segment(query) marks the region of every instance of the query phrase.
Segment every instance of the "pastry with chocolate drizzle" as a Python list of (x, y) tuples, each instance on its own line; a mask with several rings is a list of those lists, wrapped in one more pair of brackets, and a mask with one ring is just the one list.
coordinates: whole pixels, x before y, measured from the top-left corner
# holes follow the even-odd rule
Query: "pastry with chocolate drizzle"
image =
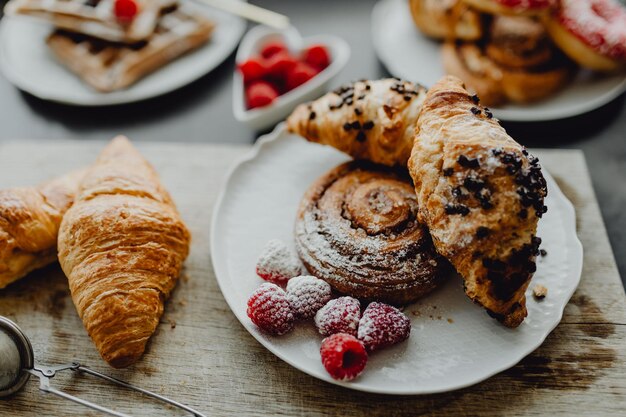
[(435, 247), (440, 254), (449, 260), (464, 279), (465, 292), (474, 301), (485, 307), (490, 315), (509, 327), (518, 327), (526, 317), (525, 292), (536, 267), (535, 261), (541, 241), (536, 235), (538, 221), (546, 211), (544, 200), (548, 190), (538, 160), (510, 137), (488, 110), (478, 103), (478, 97), (469, 94), (461, 80), (447, 75), (429, 90), (416, 129), (415, 143), (409, 163), (409, 170), (415, 185), (419, 210), (418, 219), (429, 228)]
[(418, 204), (411, 180), (405, 168), (391, 168), (364, 161), (352, 161), (336, 167), (313, 183), (301, 201), (295, 227), (296, 247), (300, 257), (310, 273), (326, 281), (338, 292), (362, 299), (383, 301), (394, 304), (407, 304), (429, 293), (441, 283), (449, 269), (449, 264), (436, 252), (427, 229), (417, 220)]
[(298, 106), (287, 120), (288, 131), (302, 136), (312, 142), (333, 146), (357, 159), (364, 159), (390, 166), (397, 165), (405, 167), (413, 144), (413, 130), (420, 112), (426, 89), (421, 85), (397, 79), (384, 79), (373, 81), (359, 81), (340, 88), (310, 103)]

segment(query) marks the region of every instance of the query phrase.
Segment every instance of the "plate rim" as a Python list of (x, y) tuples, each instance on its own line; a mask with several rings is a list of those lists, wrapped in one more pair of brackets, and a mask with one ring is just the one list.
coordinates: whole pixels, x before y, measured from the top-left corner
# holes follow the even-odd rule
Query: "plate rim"
[(253, 160), (260, 154), (262, 150), (288, 133), (284, 121), (277, 125), (273, 131), (260, 137), (258, 141), (244, 154), (234, 161), (223, 180), (213, 208), (210, 228), (210, 253), (212, 266), (219, 289), (232, 312), (246, 331), (266, 349), (280, 359), (298, 370), (323, 381), (357, 391), (389, 395), (421, 395), (434, 394), (453, 391), (468, 387), (484, 381), (499, 373), (511, 368), (533, 352), (544, 343), (546, 339), (561, 322), (565, 309), (580, 283), (582, 273), (584, 249), (577, 235), (576, 222), (576, 211), (572, 203), (565, 195), (554, 178), (545, 170), (550, 181), (555, 185), (551, 190), (564, 205), (563, 223), (567, 226), (566, 238), (572, 240), (573, 248), (581, 255), (573, 258), (576, 264), (572, 266), (572, 275), (575, 279), (570, 291), (564, 295), (566, 300), (559, 310), (558, 317), (554, 317), (553, 323), (544, 330), (544, 334), (519, 358), (511, 362), (506, 363), (470, 381), (456, 384), (451, 384), (443, 388), (429, 390), (399, 389), (383, 390), (336, 380), (327, 375), (304, 368), (297, 363), (286, 358), (280, 353), (280, 349), (269, 342), (257, 331), (251, 331), (252, 326), (248, 319), (237, 313), (240, 306), (233, 306), (234, 301), (225, 293), (221, 275), (227, 275), (226, 260), (222, 260), (217, 254), (215, 248), (219, 246), (217, 232), (219, 220), (230, 184), (239, 168), (244, 164)]
[[(0, 70), (6, 79), (16, 88), (42, 100), (73, 106), (88, 107), (107, 107), (140, 102), (162, 96), (180, 89), (194, 82), (213, 71), (225, 61), (235, 50), (246, 31), (247, 24), (243, 19), (236, 16), (230, 16), (236, 24), (233, 30), (234, 35), (232, 45), (224, 49), (223, 53), (210, 65), (195, 73), (193, 77), (181, 78), (164, 89), (155, 89), (136, 96), (128, 96), (127, 92), (132, 91), (133, 86), (119, 92), (123, 94), (108, 94), (104, 93), (93, 98), (84, 100), (80, 98), (51, 94), (30, 83), (26, 82), (16, 75), (12, 68), (11, 61), (7, 56), (6, 45), (10, 26), (16, 24), (16, 19), (6, 16), (0, 22)], [(33, 25), (44, 25), (46, 23), (28, 22)], [(190, 52), (190, 54), (200, 52), (201, 48)], [(208, 9), (207, 7), (194, 5), (193, 7)]]
[[(611, 102), (621, 95), (626, 91), (626, 73), (620, 84), (601, 95), (578, 101), (579, 105), (573, 108), (565, 109), (560, 108), (556, 110), (547, 112), (546, 111), (533, 113), (526, 110), (515, 110), (493, 107), (492, 110), (494, 114), (498, 119), (509, 122), (544, 122), (567, 119), (585, 114), (597, 109)], [(393, 7), (406, 0), (379, 0), (375, 5), (372, 11), (370, 19), (371, 27), (370, 36), (375, 53), (378, 60), (391, 75), (401, 77), (401, 72), (389, 59), (385, 59), (384, 47), (376, 36), (376, 32), (377, 22), (380, 22), (385, 13)]]

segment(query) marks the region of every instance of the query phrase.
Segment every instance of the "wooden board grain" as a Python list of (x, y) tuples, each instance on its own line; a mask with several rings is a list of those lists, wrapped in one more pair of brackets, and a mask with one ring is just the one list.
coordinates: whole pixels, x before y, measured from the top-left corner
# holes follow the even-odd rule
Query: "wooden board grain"
[[(626, 409), (626, 299), (589, 178), (583, 155), (577, 151), (538, 151), (538, 156), (576, 207), (578, 233), (585, 249), (583, 276), (578, 290), (568, 305), (562, 322), (541, 347), (514, 367), (473, 387), (438, 395), (397, 397), (360, 393), (321, 382), (292, 368), (269, 353), (246, 332), (230, 311), (219, 290), (211, 266), (209, 247), (209, 228), (212, 208), (227, 170), (249, 148), (211, 145), (139, 143), (138, 148), (157, 168), (193, 233), (192, 249), (183, 277), (167, 305), (165, 314), (144, 358), (128, 370), (114, 370), (107, 367), (97, 354), (74, 309), (65, 278), (56, 264), (44, 269), (0, 292), (0, 313), (16, 321), (31, 336), (36, 356), (42, 363), (51, 364), (77, 359), (94, 368), (180, 400), (212, 416), (319, 415), (358, 416), (362, 415), (399, 416), (430, 415), (497, 416), (582, 415), (605, 416), (618, 415)], [(0, 143), (0, 187), (32, 184), (91, 162), (105, 143), (95, 142), (23, 142)], [(151, 416), (185, 415), (121, 391), (112, 389), (89, 377), (68, 375), (52, 381), (60, 387), (132, 415)], [(33, 378), (24, 390), (8, 400), (0, 401), (0, 416), (75, 416), (98, 415), (84, 408), (38, 391), (36, 382)]]

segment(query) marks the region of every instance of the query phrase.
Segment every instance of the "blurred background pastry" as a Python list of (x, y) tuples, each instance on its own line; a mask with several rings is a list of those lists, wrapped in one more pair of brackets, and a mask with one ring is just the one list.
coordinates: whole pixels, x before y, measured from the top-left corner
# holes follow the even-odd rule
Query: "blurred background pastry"
[(534, 16), (546, 13), (557, 4), (557, 0), (462, 0), (467, 4), (479, 11), (496, 15), (519, 15)]
[(410, 0), (409, 3), (412, 17), (415, 23), (425, 35), (437, 39), (451, 39), (476, 40), (481, 38), (483, 32), (480, 14), (471, 8), (461, 0)]
[(446, 72), (462, 78), (473, 92), (479, 95), (484, 104), (491, 106), (499, 105), (509, 101), (519, 103), (529, 103), (543, 99), (551, 95), (566, 85), (572, 74), (575, 67), (551, 42), (544, 27), (537, 19), (521, 16), (494, 16), (489, 31), (489, 36), (484, 42), (472, 43), (461, 43), (447, 42), (443, 48), (443, 61)]
[(562, 0), (560, 3), (561, 7), (553, 11), (551, 15), (545, 20), (547, 29), (555, 43), (572, 59), (582, 66), (598, 71), (613, 71), (626, 67), (626, 9), (615, 0)]
[(185, 1), (167, 0), (12, 0), (5, 6), (5, 13), (10, 16), (23, 16), (33, 18), (52, 25), (53, 29), (46, 42), (56, 59), (93, 88), (101, 92), (110, 92), (127, 88), (149, 74), (185, 54), (203, 45), (210, 39), (215, 25)]
[[(569, 84), (576, 74), (577, 66), (596, 71), (609, 72), (626, 68), (626, 8), (615, 0), (471, 0), (434, 2), (425, 0), (410, 0), (410, 9), (416, 26), (427, 36), (446, 41), (442, 48), (443, 65), (446, 73), (462, 78), (471, 92), (479, 95), (483, 104), (490, 106), (500, 106), (508, 103), (531, 103), (548, 98)], [(472, 34), (481, 33), (476, 37), (466, 37), (467, 31), (452, 30), (457, 27), (467, 28), (468, 16), (475, 16), (471, 21), (482, 25), (480, 29), (473, 30)]]

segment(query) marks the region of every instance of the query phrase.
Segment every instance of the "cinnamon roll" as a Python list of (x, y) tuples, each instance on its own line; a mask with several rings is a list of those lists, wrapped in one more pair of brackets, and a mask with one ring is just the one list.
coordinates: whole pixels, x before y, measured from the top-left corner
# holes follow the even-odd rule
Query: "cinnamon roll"
[(437, 39), (457, 39), (469, 41), (477, 40), (481, 38), (483, 34), (482, 23), (480, 13), (472, 9), (460, 0), (410, 0), (409, 5), (412, 17), (415, 24), (422, 33), (430, 37)]
[(304, 196), (299, 208), (295, 228), (296, 249), (304, 264), (310, 273), (326, 281), (338, 292), (366, 300), (377, 300), (395, 304), (407, 304), (429, 293), (441, 283), (446, 273), (448, 263), (436, 253), (427, 229), (417, 221), (418, 204), (411, 180), (405, 169), (391, 168), (364, 161), (352, 161), (336, 167), (314, 182)]
[(493, 106), (502, 104), (508, 101), (518, 103), (529, 103), (543, 99), (553, 94), (568, 83), (575, 67), (551, 42), (543, 25), (537, 20), (522, 16), (494, 16), (490, 31), (490, 37), (486, 43), (447, 43), (443, 49), (444, 66), (447, 72), (463, 79), (471, 90), (479, 95), (484, 104)]

